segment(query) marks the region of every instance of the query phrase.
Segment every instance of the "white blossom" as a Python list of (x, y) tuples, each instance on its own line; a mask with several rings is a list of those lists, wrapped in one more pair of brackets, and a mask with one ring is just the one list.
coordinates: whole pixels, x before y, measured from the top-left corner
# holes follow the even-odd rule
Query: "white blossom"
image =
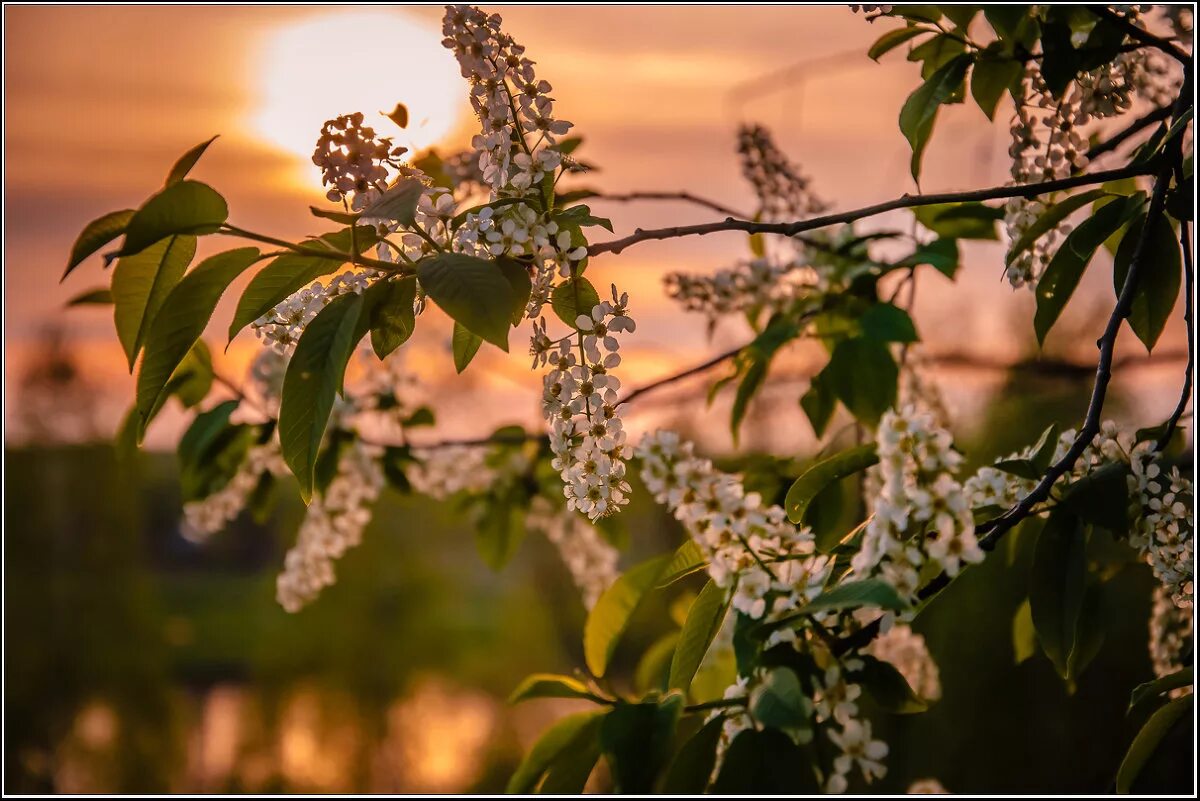
[(937, 664), (932, 659), (923, 636), (912, 631), (909, 626), (897, 623), (873, 640), (866, 652), (879, 659), (890, 663), (899, 671), (916, 694), (927, 701), (935, 701), (941, 698), (940, 676)]
[(265, 474), (282, 474), (287, 471), (281, 455), (277, 439), (273, 437), (265, 443), (252, 446), (235, 472), (226, 484), (215, 492), (202, 499), (184, 504), (182, 534), (188, 540), (199, 543), (206, 541), (210, 536), (222, 530), (242, 512), (254, 491)]

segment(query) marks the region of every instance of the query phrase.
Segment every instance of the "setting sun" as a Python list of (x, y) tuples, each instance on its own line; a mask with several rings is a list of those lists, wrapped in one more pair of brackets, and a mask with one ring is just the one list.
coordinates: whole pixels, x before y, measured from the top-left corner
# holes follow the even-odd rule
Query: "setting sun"
[[(309, 160), (322, 122), (341, 114), (361, 110), (367, 115), (367, 123), (395, 142), (415, 150), (435, 144), (452, 132), (466, 108), (465, 87), (452, 55), (440, 45), (440, 33), (434, 25), (393, 10), (322, 13), (284, 26), (268, 39), (260, 54), (261, 104), (251, 124), (256, 134), (304, 160), (307, 176), (319, 182), (319, 173)], [(403, 131), (383, 116), (399, 102), (408, 106), (409, 124)], [(358, 46), (363, 39), (371, 41), (369, 47)], [(336, 56), (343, 51), (354, 54), (346, 58)]]

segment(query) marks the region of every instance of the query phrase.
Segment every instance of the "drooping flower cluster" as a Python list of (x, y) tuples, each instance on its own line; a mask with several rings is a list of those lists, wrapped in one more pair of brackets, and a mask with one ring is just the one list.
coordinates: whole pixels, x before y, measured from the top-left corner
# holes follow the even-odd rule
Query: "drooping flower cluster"
[(251, 324), (256, 335), (266, 346), (289, 356), (308, 324), (335, 298), (344, 294), (355, 293), (360, 294), (374, 281), (385, 274), (377, 270), (365, 269), (361, 270), (349, 270), (335, 276), (326, 283), (315, 282), (310, 286), (291, 295)]
[[(1155, 588), (1149, 626), (1149, 653), (1155, 677), (1162, 677), (1175, 673), (1184, 667), (1184, 652), (1193, 639), (1193, 607), (1179, 607), (1174, 603), (1166, 587), (1160, 586)], [(1191, 686), (1173, 691), (1172, 695), (1176, 696), (1191, 692)]]
[(379, 461), (382, 451), (379, 447), (356, 439), (346, 446), (337, 462), (337, 472), (325, 490), (314, 496), (299, 530), (296, 543), (286, 554), (283, 572), (277, 577), (276, 598), (286, 611), (295, 612), (316, 598), (323, 589), (335, 582), (334, 562), (350, 548), (360, 544), (363, 531), (371, 518), (370, 508), (383, 488), (384, 476)]
[(1181, 475), (1177, 466), (1166, 471), (1157, 459), (1158, 454), (1149, 443), (1134, 449), (1130, 463), (1131, 470), (1127, 480), (1130, 489), (1135, 527), (1128, 542), (1142, 554), (1177, 606), (1191, 608), (1194, 595), (1194, 528), (1192, 483)]
[(876, 441), (880, 463), (870, 469), (880, 481), (880, 491), (865, 531), (861, 549), (851, 561), (856, 575), (877, 575), (892, 584), (903, 597), (914, 598), (923, 566), (932, 559), (951, 576), (955, 576), (964, 564), (982, 561), (984, 555), (975, 538), (973, 521), (966, 494), (953, 475), (961, 462), (961, 455), (953, 450), (950, 434), (936, 425), (931, 414), (912, 406), (886, 412), (878, 427)]
[(618, 551), (603, 538), (595, 527), (587, 523), (576, 514), (555, 506), (541, 496), (534, 498), (526, 520), (528, 528), (542, 532), (556, 547), (574, 582), (579, 589), (584, 606), (590, 610), (601, 595), (619, 576), (617, 568)]
[(908, 625), (895, 624), (872, 641), (866, 652), (879, 659), (890, 663), (899, 671), (916, 694), (926, 701), (937, 701), (941, 696), (940, 672), (930, 654), (923, 636), (914, 632)]
[[(732, 606), (742, 613), (754, 619), (776, 620), (794, 612), (821, 593), (833, 567), (828, 558), (817, 554), (811, 530), (790, 524), (782, 507), (765, 504), (758, 493), (746, 492), (739, 477), (716, 469), (709, 460), (695, 456), (692, 442), (682, 442), (675, 432), (661, 430), (645, 436), (635, 452), (642, 461), (641, 477), (657, 501), (668, 507), (709, 559), (708, 573), (719, 587), (733, 588)], [(771, 644), (796, 638), (794, 630), (785, 627), (771, 634)]]
[(759, 204), (758, 215), (763, 220), (796, 220), (824, 211), (828, 206), (813, 194), (808, 180), (775, 143), (769, 131), (761, 125), (743, 125), (738, 132), (738, 152), (741, 158), (743, 175), (753, 188)]
[[(885, 742), (873, 738), (870, 720), (860, 717), (857, 699), (862, 695), (862, 687), (851, 680), (850, 674), (864, 666), (862, 660), (851, 657), (839, 661), (833, 660), (818, 678), (814, 701), (817, 722), (827, 723), (827, 736), (841, 752), (833, 759), (830, 774), (826, 780), (826, 792), (843, 793), (847, 788), (850, 775), (857, 766), (866, 782), (885, 776), (887, 770), (882, 761), (890, 750)], [(834, 729), (834, 725), (840, 726), (841, 730)]]
[(330, 187), (326, 197), (332, 201), (346, 201), (357, 211), (386, 188), (389, 176), (387, 165), (393, 157), (399, 157), (407, 150), (402, 147), (393, 147), (390, 139), (377, 137), (373, 128), (363, 125), (364, 117), (360, 111), (327, 121), (323, 126), (311, 161), (322, 170), (322, 184)]
[(493, 470), (488, 466), (486, 448), (477, 446), (456, 445), (429, 449), (414, 449), (415, 462), (405, 473), (414, 491), (442, 501), (460, 491), (481, 492), (489, 486), (493, 479)]
[(705, 313), (712, 321), (722, 315), (759, 310), (773, 312), (784, 308), (811, 288), (811, 284), (801, 278), (800, 271), (803, 265), (795, 260), (780, 263), (768, 257), (739, 262), (732, 268), (719, 270), (711, 275), (700, 275), (683, 272), (669, 273), (664, 280), (665, 290), (669, 297), (681, 303), (686, 311)]
[(565, 339), (549, 357), (550, 369), (543, 378), (542, 414), (550, 424), (550, 445), (554, 455), (552, 464), (561, 475), (569, 508), (583, 513), (593, 520), (613, 514), (628, 502), (629, 485), (625, 478), (624, 454), (626, 439), (617, 393), (621, 381), (610, 372), (620, 364), (618, 334), (634, 331), (635, 323), (628, 315), (628, 297), (612, 286), (612, 303), (606, 300), (594, 306), (588, 314), (577, 317), (578, 337)]
[(184, 504), (182, 534), (188, 540), (201, 543), (224, 528), (242, 512), (265, 474), (283, 475), (287, 469), (280, 452), (278, 441), (274, 437), (265, 443), (251, 447), (235, 473), (222, 488), (202, 499)]

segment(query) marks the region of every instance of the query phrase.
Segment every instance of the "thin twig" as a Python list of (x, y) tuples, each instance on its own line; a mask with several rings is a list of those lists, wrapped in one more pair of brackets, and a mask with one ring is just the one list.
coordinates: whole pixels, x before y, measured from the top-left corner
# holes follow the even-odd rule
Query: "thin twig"
[(1194, 280), (1193, 262), (1187, 221), (1181, 221), (1179, 237), (1183, 255), (1184, 275), (1184, 316), (1188, 347), (1188, 354), (1183, 386), (1177, 406), (1168, 420), (1164, 431), (1156, 444), (1156, 451), (1163, 452), (1170, 441), (1192, 395), (1192, 390), (1194, 363), (1194, 340), (1192, 295)]
[(1171, 111), (1170, 106), (1163, 106), (1154, 109), (1108, 139), (1098, 143), (1090, 148), (1086, 154), (1086, 158), (1091, 161), (1102, 155), (1114, 150), (1130, 138), (1149, 127), (1168, 118)]
[(674, 192), (656, 191), (636, 191), (624, 193), (597, 193), (594, 197), (598, 199), (620, 202), (630, 202), (648, 200), (674, 200), (691, 203), (708, 209), (724, 215), (740, 218), (748, 215), (714, 201), (694, 195), (685, 191)]
[(1102, 5), (1089, 5), (1085, 7), (1095, 15), (1123, 29), (1128, 36), (1144, 44), (1158, 49), (1178, 60), (1185, 65), (1190, 66), (1192, 62), (1192, 56), (1169, 41), (1153, 34), (1137, 25), (1127, 18)]
[(918, 195), (904, 195), (899, 198), (863, 208), (792, 222), (758, 222), (730, 217), (725, 220), (710, 223), (654, 229), (638, 229), (631, 235), (623, 238), (589, 245), (588, 252), (591, 256), (606, 253), (618, 254), (631, 245), (646, 241), (661, 240), (726, 231), (736, 231), (771, 234), (794, 237), (798, 234), (837, 224), (847, 223), (895, 210), (938, 204), (1034, 196), (1156, 172), (1159, 166), (1156, 161), (1056, 180), (1022, 185), (997, 187), (979, 190)]

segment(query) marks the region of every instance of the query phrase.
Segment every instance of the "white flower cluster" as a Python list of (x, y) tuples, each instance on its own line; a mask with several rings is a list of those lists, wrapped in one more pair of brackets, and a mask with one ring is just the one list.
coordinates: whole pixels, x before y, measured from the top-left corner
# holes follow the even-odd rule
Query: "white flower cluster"
[(556, 507), (543, 497), (534, 497), (527, 519), (527, 528), (542, 532), (556, 547), (574, 582), (579, 589), (584, 606), (590, 610), (604, 591), (618, 578), (617, 564), (619, 555), (616, 549), (602, 538), (597, 529), (572, 512)]
[(795, 220), (822, 212), (828, 205), (815, 196), (810, 189), (809, 181), (776, 145), (767, 129), (760, 125), (743, 125), (738, 132), (738, 152), (741, 157), (743, 175), (753, 188), (759, 204), (758, 215), (762, 220)]
[[(1149, 650), (1154, 676), (1161, 677), (1172, 674), (1183, 668), (1183, 655), (1186, 648), (1193, 640), (1193, 608), (1176, 606), (1165, 587), (1160, 586), (1155, 589), (1149, 625)], [(1172, 695), (1176, 696), (1191, 692), (1191, 686), (1173, 691)]]
[[(829, 558), (817, 555), (811, 530), (792, 526), (781, 506), (765, 504), (758, 493), (747, 493), (739, 477), (716, 469), (709, 460), (695, 456), (692, 442), (681, 442), (676, 432), (660, 430), (645, 436), (635, 452), (642, 461), (641, 477), (657, 501), (668, 507), (709, 559), (708, 573), (719, 587), (735, 588), (731, 604), (743, 614), (756, 619), (777, 620), (797, 610), (822, 592), (833, 566)], [(770, 644), (796, 639), (795, 630), (785, 627), (771, 634)]]
[(860, 576), (877, 575), (892, 584), (903, 597), (914, 598), (918, 589), (920, 572), (928, 560), (936, 561), (951, 576), (957, 575), (963, 564), (982, 561), (984, 555), (975, 538), (972, 514), (962, 487), (952, 475), (963, 459), (952, 447), (951, 434), (936, 425), (931, 414), (908, 405), (899, 411), (888, 410), (879, 423), (876, 440), (880, 463), (870, 469), (882, 483), (860, 550), (851, 561), (854, 572)]
[(669, 273), (664, 280), (665, 290), (669, 297), (681, 303), (686, 311), (703, 312), (713, 321), (720, 315), (758, 310), (773, 312), (785, 308), (804, 293), (812, 288), (812, 284), (801, 279), (799, 271), (803, 265), (798, 260), (779, 263), (767, 258), (759, 258), (743, 262), (732, 268), (719, 270), (710, 276), (679, 272)]
[(367, 425), (375, 439), (381, 432), (387, 435), (402, 435), (405, 421), (420, 408), (427, 396), (417, 376), (407, 368), (401, 351), (396, 352), (381, 361), (377, 360), (369, 347), (362, 347), (356, 354), (360, 363), (365, 363), (368, 367), (355, 382), (347, 385), (346, 402), (340, 426), (346, 430), (360, 433)]
[[(863, 667), (861, 660), (849, 658), (839, 662), (835, 661), (826, 668), (823, 676), (819, 678), (814, 700), (817, 720), (829, 724), (827, 735), (841, 753), (834, 757), (831, 772), (826, 782), (826, 791), (830, 793), (843, 793), (847, 788), (849, 776), (857, 766), (866, 782), (885, 776), (887, 770), (882, 761), (888, 754), (888, 744), (873, 738), (870, 720), (859, 717), (857, 701), (862, 691), (861, 686), (850, 681), (847, 674)], [(841, 726), (841, 732), (833, 728), (833, 724)]]
[(277, 440), (273, 438), (266, 443), (251, 447), (235, 473), (223, 487), (203, 499), (186, 503), (183, 508), (182, 536), (193, 542), (201, 543), (221, 530), (241, 513), (263, 476), (267, 472), (278, 475), (285, 473), (287, 468), (282, 458)]
[(251, 324), (256, 335), (266, 346), (289, 356), (307, 326), (329, 302), (341, 295), (351, 293), (361, 293), (384, 274), (379, 270), (349, 270), (335, 276), (327, 283), (315, 282), (310, 286), (291, 295)]
[(441, 501), (460, 491), (481, 492), (487, 489), (494, 479), (494, 472), (487, 462), (487, 451), (484, 447), (456, 445), (446, 447), (412, 450), (416, 461), (405, 473), (414, 491)]
[[(443, 21), (444, 45), (455, 53), (463, 75), (471, 84), (470, 100), (482, 126), (482, 132), (473, 139), (473, 148), (480, 153), (479, 165), (485, 181), (496, 195), (515, 190), (518, 195), (538, 184), (546, 174), (553, 173), (561, 164), (561, 153), (548, 147), (572, 127), (572, 123), (554, 118), (550, 84), (536, 76), (533, 62), (524, 56), (525, 49), (501, 30), (502, 18), (471, 6), (448, 6)], [(527, 134), (539, 137), (533, 146), (528, 145)]]
[(392, 156), (399, 157), (406, 149), (402, 147), (393, 147), (390, 138), (377, 138), (374, 129), (363, 125), (364, 117), (360, 111), (352, 114), (340, 116), (323, 124), (312, 159), (313, 163), (322, 170), (322, 184), (330, 187), (326, 196), (332, 201), (350, 200), (356, 210), (365, 205), (369, 199), (386, 188), (389, 175), (386, 165)]
[(941, 696), (940, 672), (930, 654), (923, 636), (914, 632), (908, 625), (895, 624), (882, 634), (876, 637), (866, 650), (870, 655), (892, 664), (903, 676), (915, 693), (925, 701), (937, 701)]
[(362, 532), (371, 519), (371, 506), (377, 498), (384, 484), (384, 476), (379, 461), (383, 449), (356, 439), (345, 448), (338, 461), (337, 472), (324, 492), (314, 496), (299, 530), (296, 543), (286, 555), (284, 569), (277, 579), (277, 601), (289, 612), (296, 612), (317, 597), (321, 590), (335, 582), (334, 561), (361, 542)]
[(1183, 477), (1176, 466), (1167, 473), (1156, 459), (1158, 454), (1148, 442), (1134, 449), (1130, 462), (1131, 472), (1127, 479), (1134, 506), (1135, 526), (1129, 541), (1144, 557), (1166, 589), (1177, 606), (1189, 608), (1193, 605), (1194, 549), (1193, 487), (1191, 481)]
[(569, 509), (578, 510), (593, 520), (613, 514), (628, 502), (630, 487), (625, 478), (626, 468), (623, 455), (626, 439), (617, 393), (621, 381), (609, 372), (620, 364), (618, 334), (635, 330), (635, 323), (627, 314), (628, 295), (619, 292), (612, 286), (613, 301), (601, 301), (589, 314), (577, 317), (578, 349), (569, 341), (563, 341), (549, 359), (550, 369), (543, 378), (542, 414), (551, 425), (550, 446), (555, 456), (551, 464), (561, 475)]

